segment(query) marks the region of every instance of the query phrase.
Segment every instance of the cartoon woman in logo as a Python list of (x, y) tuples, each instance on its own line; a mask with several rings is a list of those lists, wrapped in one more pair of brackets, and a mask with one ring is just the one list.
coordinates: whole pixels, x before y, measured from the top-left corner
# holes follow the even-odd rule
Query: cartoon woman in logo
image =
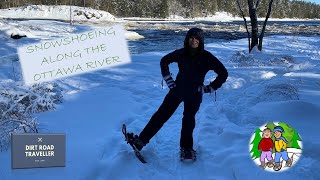
[[(261, 151), (262, 151), (260, 158), (261, 165), (259, 166), (264, 169), (265, 169), (266, 165), (268, 165), (268, 167), (272, 168), (273, 166), (273, 164), (272, 149), (274, 145), (272, 139), (271, 140), (272, 132), (269, 128), (265, 128), (262, 133), (262, 137), (263, 137), (258, 146), (258, 150)], [(265, 159), (267, 158), (268, 162), (267, 164), (265, 163)]]
[(292, 162), (292, 161), (288, 156), (287, 147), (287, 143), (288, 143), (286, 139), (282, 136), (282, 133), (284, 133), (284, 129), (280, 126), (276, 126), (274, 129), (275, 143), (274, 141), (275, 147), (275, 164), (273, 168), (275, 171), (279, 171), (282, 167), (282, 163), (280, 161), (281, 156), (283, 160), (286, 161), (286, 166), (289, 167), (291, 166)]

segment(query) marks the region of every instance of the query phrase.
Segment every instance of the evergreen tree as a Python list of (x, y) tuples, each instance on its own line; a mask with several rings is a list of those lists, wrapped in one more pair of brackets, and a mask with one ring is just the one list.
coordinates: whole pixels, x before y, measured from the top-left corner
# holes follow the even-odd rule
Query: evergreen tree
[(223, 0), (218, 0), (217, 3), (217, 7), (218, 11), (223, 11), (224, 10), (224, 6), (222, 5), (224, 5)]
[(181, 3), (177, 0), (169, 0), (168, 3), (168, 15), (175, 15), (182, 16), (184, 15), (183, 11), (183, 7)]
[(297, 132), (295, 132), (297, 131), (293, 129), (292, 145), (292, 146), (290, 147), (298, 149), (303, 149), (299, 146), (298, 141), (301, 141), (301, 139)]
[(168, 5), (168, 0), (162, 0), (161, 2), (160, 0), (159, 9), (159, 16), (160, 18), (164, 18), (168, 17), (169, 13), (168, 15), (168, 8), (169, 10)]
[(262, 131), (258, 128), (255, 132), (255, 136), (253, 140), (252, 140), (250, 144), (252, 144), (253, 145), (250, 151), (251, 154), (252, 152), (252, 156), (251, 157), (255, 159), (260, 157), (261, 155), (261, 151), (258, 150), (258, 146), (260, 142), (262, 139), (261, 135), (260, 134)]
[(218, 12), (218, 0), (213, 0), (211, 6), (211, 13), (214, 14), (217, 12)]
[(292, 145), (292, 138), (293, 132), (292, 128), (288, 125), (284, 123), (280, 122), (279, 121), (279, 126), (280, 126), (284, 129), (284, 133), (283, 131), (282, 136), (286, 139), (288, 143), (287, 142), (287, 147), (291, 147)]
[[(73, 1), (67, 0), (2, 0), (0, 3), (0, 8), (6, 8), (15, 7), (33, 4), (38, 5), (68, 5), (72, 5), (96, 8), (97, 9), (104, 10), (118, 17), (167, 17), (170, 15), (177, 15), (187, 17), (206, 16), (210, 14), (214, 14), (219, 11), (224, 11), (236, 15), (240, 15), (238, 10), (236, 2), (239, 1), (241, 5), (245, 16), (249, 17), (248, 0), (239, 0), (235, 1), (223, 0), (165, 0), (164, 1), (158, 0), (71, 0)], [(297, 0), (277, 0), (273, 2), (271, 18), (320, 18), (320, 5), (314, 3)], [(256, 11), (257, 17), (264, 17), (267, 12), (269, 0), (259, 0), (260, 4)], [(253, 0), (255, 4), (258, 0)]]
[(280, 121), (279, 126), (283, 127), (285, 132), (282, 134), (284, 138), (288, 141), (287, 146), (289, 148), (294, 148), (301, 149), (301, 148), (298, 143), (298, 141), (301, 141), (301, 139), (295, 129), (294, 129), (288, 125), (284, 123), (281, 123)]
[(266, 124), (268, 125), (264, 126), (268, 128), (273, 132), (275, 126), (276, 128), (276, 125), (272, 122), (270, 122)]
[(200, 13), (201, 15), (206, 17), (207, 16), (209, 15), (210, 8), (210, 4), (209, 0), (201, 0), (203, 1), (199, 1), (199, 7), (201, 11)]

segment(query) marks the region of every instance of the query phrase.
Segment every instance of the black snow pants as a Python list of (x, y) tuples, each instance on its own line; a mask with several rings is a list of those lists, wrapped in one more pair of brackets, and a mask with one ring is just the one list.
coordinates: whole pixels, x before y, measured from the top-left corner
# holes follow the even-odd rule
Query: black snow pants
[(179, 93), (174, 88), (169, 91), (159, 109), (155, 112), (146, 126), (140, 134), (139, 137), (144, 144), (149, 143), (150, 139), (158, 132), (167, 120), (171, 117), (178, 107), (181, 102), (184, 102), (184, 110), (183, 114), (181, 134), (180, 141), (180, 148), (193, 148), (193, 131), (195, 127), (195, 116), (199, 108), (202, 101), (202, 94), (199, 93), (195, 94), (193, 93), (189, 95), (187, 94), (182, 97), (178, 95)]

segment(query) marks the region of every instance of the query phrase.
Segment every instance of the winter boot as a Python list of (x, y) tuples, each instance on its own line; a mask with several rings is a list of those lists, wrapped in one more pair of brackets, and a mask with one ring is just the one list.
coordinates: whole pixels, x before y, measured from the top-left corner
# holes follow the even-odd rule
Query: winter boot
[(281, 166), (280, 162), (277, 163), (276, 162), (273, 168), (274, 171), (278, 171), (282, 168), (282, 164)]
[(265, 169), (266, 165), (266, 164), (264, 161), (260, 161), (261, 163), (260, 167), (264, 169)]
[(134, 135), (133, 133), (127, 133), (128, 141), (130, 144), (134, 145), (137, 149), (137, 150), (141, 151), (142, 149), (145, 145), (140, 139), (138, 135)]
[(265, 164), (270, 168), (274, 167), (274, 162), (275, 161), (271, 160)]
[(196, 151), (191, 148), (180, 148), (180, 157), (181, 161), (184, 160), (188, 159), (192, 160), (196, 160)]
[(291, 167), (292, 163), (292, 159), (290, 157), (286, 162), (285, 166), (287, 167)]

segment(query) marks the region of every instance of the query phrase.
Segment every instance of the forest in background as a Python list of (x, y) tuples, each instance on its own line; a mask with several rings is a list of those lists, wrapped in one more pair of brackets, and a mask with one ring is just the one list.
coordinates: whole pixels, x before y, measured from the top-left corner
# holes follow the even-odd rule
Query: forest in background
[[(206, 17), (222, 11), (227, 12), (235, 16), (239, 16), (239, 9), (238, 11), (236, 0), (2, 0), (0, 3), (0, 9), (36, 4), (34, 5), (73, 5), (92, 8), (106, 11), (118, 17), (138, 17), (161, 18), (165, 18), (171, 15), (178, 15), (186, 18), (201, 17)], [(275, 0), (273, 3), (273, 7), (271, 15), (272, 18), (320, 18), (320, 5), (314, 3), (298, 0)], [(269, 0), (261, 0), (257, 13), (258, 17), (265, 17), (267, 11)], [(248, 12), (248, 5), (247, 0), (240, 0), (244, 12)]]

